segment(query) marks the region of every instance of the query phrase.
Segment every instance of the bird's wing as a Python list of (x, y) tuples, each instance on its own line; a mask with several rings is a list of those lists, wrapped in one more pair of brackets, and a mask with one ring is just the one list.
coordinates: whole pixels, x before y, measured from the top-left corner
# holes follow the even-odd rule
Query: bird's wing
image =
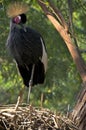
[(48, 61), (46, 49), (44, 42), (41, 36), (40, 38), (42, 46), (42, 59), (41, 60), (44, 65), (45, 73), (47, 69), (47, 67)]
[[(29, 28), (26, 28), (26, 32), (22, 30), (21, 35), (22, 51), (23, 49), (22, 53), (24, 53), (21, 55), (26, 55), (22, 58), (26, 58), (28, 57), (27, 61), (29, 62), (30, 59), (32, 62), (37, 62), (39, 59), (39, 57), (42, 57), (42, 44), (40, 38), (40, 34), (33, 30)], [(25, 61), (26, 59), (23, 60)]]
[[(33, 86), (37, 84), (42, 84), (44, 81), (45, 76), (44, 67), (43, 63), (39, 60), (35, 65), (33, 75), (32, 87)], [(22, 66), (17, 64), (19, 72), (23, 79), (24, 85), (25, 83), (25, 86), (29, 87), (29, 83), (31, 78), (32, 72), (32, 70), (33, 64), (31, 64), (27, 66), (28, 65)]]
[[(26, 36), (25, 34), (24, 37), (25, 40), (27, 45), (26, 45), (29, 49), (28, 50), (32, 49), (31, 52), (31, 56), (35, 58), (32, 59), (36, 59), (35, 60), (40, 58), (41, 61), (44, 65), (45, 71), (46, 73), (47, 67), (47, 62), (48, 62), (47, 58), (47, 54), (45, 45), (44, 41), (42, 37), (39, 33), (34, 30), (30, 28), (25, 29), (27, 30)], [(28, 51), (27, 53), (29, 53)]]
[(22, 66), (18, 64), (17, 65), (19, 72), (23, 79), (23, 81), (25, 85), (25, 86), (29, 87), (29, 82), (31, 77), (32, 65), (29, 65), (29, 69), (27, 66)]

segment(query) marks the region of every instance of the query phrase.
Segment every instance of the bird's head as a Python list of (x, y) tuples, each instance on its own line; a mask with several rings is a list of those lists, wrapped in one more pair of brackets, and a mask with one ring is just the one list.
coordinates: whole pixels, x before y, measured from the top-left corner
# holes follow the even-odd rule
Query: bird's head
[(13, 23), (18, 24), (22, 23), (22, 24), (26, 23), (26, 15), (24, 14), (20, 14), (20, 15), (13, 17), (12, 20)]
[(22, 24), (26, 23), (27, 18), (26, 20), (26, 14), (25, 14), (28, 10), (28, 6), (26, 4), (19, 2), (13, 2), (15, 3), (11, 3), (8, 7), (7, 12), (8, 17), (10, 17), (11, 18), (13, 23), (18, 24), (22, 23)]

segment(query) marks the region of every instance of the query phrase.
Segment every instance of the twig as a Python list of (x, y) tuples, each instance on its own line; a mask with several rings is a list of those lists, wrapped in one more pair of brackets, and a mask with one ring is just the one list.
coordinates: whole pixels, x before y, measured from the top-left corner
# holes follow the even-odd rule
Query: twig
[(53, 120), (56, 128), (58, 128), (57, 122), (56, 121), (54, 117), (52, 117)]
[(17, 101), (15, 108), (15, 111), (17, 111), (19, 105), (22, 101), (24, 90), (25, 86), (21, 88)]
[(41, 109), (43, 106), (43, 102), (44, 94), (42, 92), (41, 97)]
[(2, 121), (4, 125), (6, 130), (9, 130), (9, 127), (8, 129), (3, 119)]
[(15, 112), (17, 110), (20, 102), (20, 95), (17, 100), (17, 101), (15, 108)]

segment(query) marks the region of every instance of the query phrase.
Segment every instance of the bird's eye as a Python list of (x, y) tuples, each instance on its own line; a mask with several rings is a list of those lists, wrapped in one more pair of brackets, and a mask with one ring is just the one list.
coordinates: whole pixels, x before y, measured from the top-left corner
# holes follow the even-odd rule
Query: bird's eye
[(19, 24), (21, 21), (21, 16), (16, 16), (13, 20), (14, 23)]

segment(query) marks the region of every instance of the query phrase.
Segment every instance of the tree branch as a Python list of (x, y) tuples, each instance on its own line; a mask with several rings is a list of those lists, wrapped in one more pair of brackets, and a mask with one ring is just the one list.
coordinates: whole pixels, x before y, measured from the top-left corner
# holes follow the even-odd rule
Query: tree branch
[(68, 4), (69, 12), (68, 10), (69, 14), (69, 24), (71, 32), (71, 34), (74, 40), (74, 42), (77, 48), (78, 46), (77, 41), (75, 36), (73, 23), (72, 15), (73, 11), (72, 6), (72, 1), (70, 0), (68, 0)]
[[(37, 0), (39, 4), (48, 18), (54, 26), (59, 33), (63, 39), (66, 45), (67, 46), (70, 53), (76, 65), (81, 77), (83, 82), (85, 82), (86, 80), (86, 67), (84, 62), (79, 51), (78, 47), (76, 47), (73, 43), (69, 33), (68, 32), (67, 28), (68, 28), (67, 24), (65, 24), (65, 28), (62, 26), (54, 16), (52, 12), (51, 13), (45, 3), (41, 0)], [(61, 17), (61, 14), (60, 16), (62, 20), (60, 21), (66, 21), (62, 18), (64, 17)], [(59, 14), (57, 13), (61, 11), (57, 11), (56, 10), (55, 8), (54, 12), (55, 10), (57, 14)], [(49, 1), (49, 5), (51, 5), (52, 6), (50, 2)], [(54, 4), (52, 8), (54, 9)], [(62, 24), (64, 25), (65, 22)]]

